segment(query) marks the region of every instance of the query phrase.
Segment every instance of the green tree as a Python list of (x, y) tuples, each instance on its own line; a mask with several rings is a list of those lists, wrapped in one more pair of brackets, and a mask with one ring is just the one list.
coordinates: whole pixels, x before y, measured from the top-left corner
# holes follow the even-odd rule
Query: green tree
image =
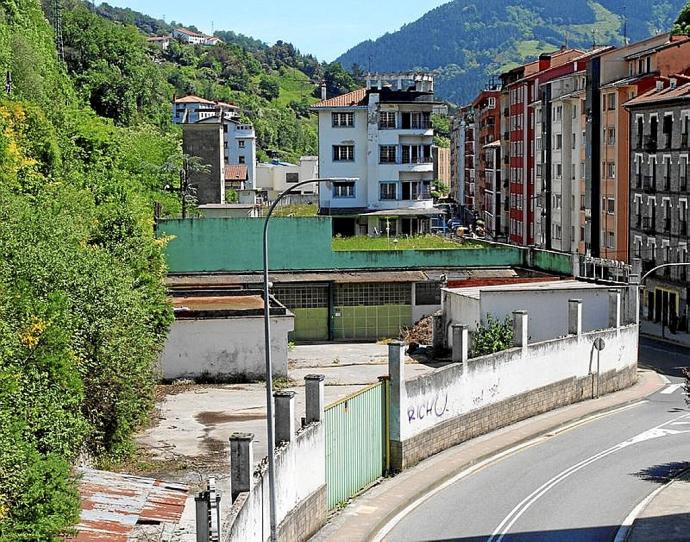
[(672, 32), (677, 35), (690, 35), (690, 2), (688, 2), (681, 10), (678, 17), (675, 22), (673, 27)]
[(485, 324), (480, 324), (472, 336), (472, 344), (471, 357), (478, 357), (491, 354), (505, 350), (512, 347), (514, 334), (511, 319), (508, 317), (502, 322), (491, 315), (487, 315), (487, 320)]

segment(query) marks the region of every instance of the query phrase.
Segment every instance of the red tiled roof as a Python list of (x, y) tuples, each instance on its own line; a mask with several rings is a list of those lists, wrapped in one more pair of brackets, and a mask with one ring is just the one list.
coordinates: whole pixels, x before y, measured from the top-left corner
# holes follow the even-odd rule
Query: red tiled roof
[(207, 37), (206, 35), (196, 32), (187, 29), (183, 27), (180, 27), (175, 29), (175, 31), (181, 33), (196, 37)]
[(200, 103), (214, 105), (215, 102), (193, 95), (189, 95), (175, 100), (175, 103)]
[[(671, 101), (684, 99), (690, 102), (690, 77), (682, 74), (661, 78), (665, 83), (664, 88), (659, 90), (655, 88), (627, 102), (624, 106), (628, 107), (642, 105), (659, 102)], [(678, 85), (674, 88), (670, 87), (670, 79), (676, 79)]]
[(243, 164), (232, 164), (228, 165), (225, 165), (225, 181), (246, 180), (248, 176), (247, 170), (247, 166)]
[(367, 90), (365, 87), (351, 92), (313, 104), (312, 108), (346, 107), (362, 105), (366, 97)]

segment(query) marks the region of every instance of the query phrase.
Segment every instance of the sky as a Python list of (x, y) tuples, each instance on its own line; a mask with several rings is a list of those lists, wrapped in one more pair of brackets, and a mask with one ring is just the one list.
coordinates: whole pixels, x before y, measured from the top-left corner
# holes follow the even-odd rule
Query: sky
[(448, 2), (450, 0), (345, 0), (343, 4), (316, 0), (246, 0), (242, 2), (235, 0), (198, 0), (194, 2), (178, 0), (106, 0), (111, 5), (130, 8), (153, 17), (192, 25), (209, 34), (213, 30), (230, 30), (256, 38), (272, 44), (279, 40), (290, 42), (303, 53), (313, 54), (320, 60), (331, 61), (355, 45), (367, 39), (374, 39), (388, 32), (396, 31), (403, 25), (414, 21), (433, 8)]

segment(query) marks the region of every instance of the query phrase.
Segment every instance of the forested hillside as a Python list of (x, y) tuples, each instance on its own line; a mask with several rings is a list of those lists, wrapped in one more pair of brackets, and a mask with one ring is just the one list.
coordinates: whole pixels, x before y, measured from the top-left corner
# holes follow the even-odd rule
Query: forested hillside
[(431, 69), (439, 72), (437, 91), (441, 97), (459, 103), (466, 103), (494, 76), (507, 68), (565, 44), (588, 48), (594, 42), (598, 44), (620, 44), (623, 40), (625, 16), (628, 38), (638, 40), (657, 32), (669, 30), (685, 0), (522, 0), (455, 0), (431, 11), (418, 20), (402, 27), (398, 32), (386, 34), (378, 39), (363, 42), (342, 55), (338, 60), (347, 68), (371, 65), (373, 70)]

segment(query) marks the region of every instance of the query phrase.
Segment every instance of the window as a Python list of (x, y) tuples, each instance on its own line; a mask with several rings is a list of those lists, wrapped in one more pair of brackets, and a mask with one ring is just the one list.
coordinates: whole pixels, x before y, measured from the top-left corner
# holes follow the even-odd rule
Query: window
[(607, 141), (608, 145), (612, 146), (615, 145), (616, 141), (616, 132), (615, 128), (608, 128), (608, 134)]
[(607, 213), (612, 214), (616, 213), (615, 212), (615, 200), (612, 198), (608, 198), (607, 201), (606, 210), (607, 208)]
[(333, 198), (355, 198), (355, 181), (347, 181), (345, 182), (335, 182), (333, 186)]
[(380, 163), (384, 164), (385, 163), (396, 163), (396, 145), (380, 145)]
[(397, 183), (393, 182), (381, 182), (380, 185), (380, 200), (397, 200)]
[(616, 94), (614, 93), (609, 93), (607, 97), (607, 100), (608, 110), (615, 110), (616, 108)]
[(559, 225), (554, 225), (553, 230), (553, 238), (556, 240), (560, 240), (562, 236), (562, 227)]
[(616, 164), (613, 162), (608, 162), (607, 165), (607, 177), (613, 179), (615, 179), (616, 175)]
[(332, 127), (354, 127), (354, 112), (333, 112), (332, 115)]
[(245, 142), (244, 140), (240, 140), (239, 142), (238, 140), (238, 146), (240, 149), (244, 149), (245, 147)]
[(354, 161), (354, 145), (333, 145), (333, 161)]
[(556, 134), (554, 138), (554, 147), (557, 151), (558, 150), (562, 148), (562, 134)]
[(299, 174), (297, 173), (287, 173), (286, 176), (286, 183), (297, 183), (299, 180)]
[(239, 164), (245, 164), (246, 162), (246, 158), (243, 156), (239, 156), (238, 158)]
[(561, 178), (562, 176), (562, 164), (558, 163), (559, 164), (555, 164), (554, 168), (555, 172), (555, 177), (557, 178)]
[(688, 157), (684, 156), (679, 158), (679, 169), (680, 191), (687, 191), (688, 169)]
[(417, 283), (415, 285), (415, 297), (416, 305), (441, 305), (441, 290), (440, 283), (435, 281), (427, 281), (429, 282)]
[(382, 111), (379, 115), (379, 129), (396, 129), (396, 113), (393, 111)]
[(555, 194), (553, 197), (553, 208), (556, 209), (561, 209), (562, 205), (562, 196), (559, 194)]
[(663, 124), (662, 128), (664, 137), (664, 144), (665, 148), (669, 149), (671, 148), (673, 127), (673, 114), (669, 113), (664, 115)]
[(615, 247), (615, 233), (613, 232), (609, 232), (607, 233), (606, 244), (607, 248), (612, 249), (616, 248)]
[(488, 108), (491, 109), (495, 109), (496, 103), (496, 101), (494, 97), (489, 97), (488, 100)]

